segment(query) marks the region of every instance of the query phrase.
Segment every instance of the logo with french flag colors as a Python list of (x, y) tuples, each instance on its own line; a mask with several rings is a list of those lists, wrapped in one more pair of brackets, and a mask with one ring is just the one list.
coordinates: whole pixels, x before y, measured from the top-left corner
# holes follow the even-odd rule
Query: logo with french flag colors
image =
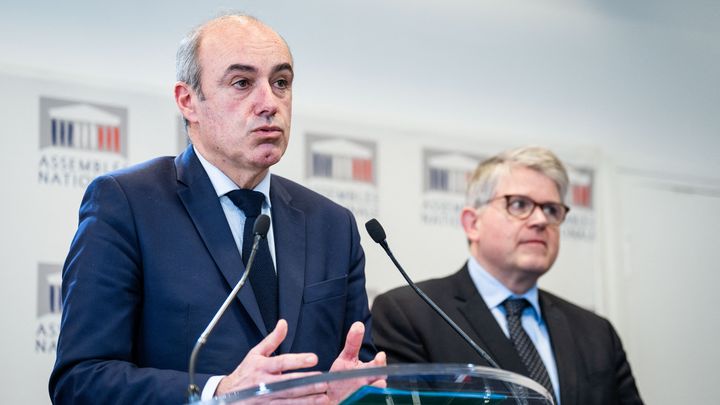
[(596, 220), (595, 216), (593, 199), (594, 195), (594, 184), (595, 170), (589, 167), (572, 165), (568, 164), (566, 167), (569, 179), (569, 185), (566, 196), (566, 204), (572, 208), (561, 228), (563, 238), (584, 241), (592, 241), (595, 237), (595, 224)]
[(39, 141), (40, 159), (38, 171), (38, 179), (41, 184), (84, 187), (95, 177), (106, 172), (127, 166), (128, 148), (128, 113), (127, 108), (83, 101), (76, 101), (45, 97), (39, 97)]
[(430, 225), (455, 227), (459, 226), (460, 213), (465, 204), (465, 195), (468, 182), (479, 162), (484, 159), (481, 155), (458, 151), (425, 148), (422, 153), (422, 162), (423, 192), (421, 218), (424, 223)]
[(570, 183), (567, 197), (570, 206), (580, 208), (591, 209), (593, 205), (592, 202), (593, 178), (593, 171), (586, 168), (567, 167)]
[(309, 136), (308, 145), (310, 150), (309, 169), (310, 177), (333, 179), (334, 180), (360, 183), (375, 184), (375, 172), (374, 168), (375, 150), (375, 144), (363, 141), (355, 141), (339, 138), (326, 138)]
[(465, 194), (469, 178), (471, 177), (481, 158), (477, 156), (463, 153), (455, 152), (438, 151), (426, 149), (423, 156), (424, 164), (423, 176), (424, 178), (424, 191), (447, 193), (463, 195)]
[(372, 217), (377, 216), (378, 206), (377, 184), (378, 180), (376, 167), (377, 146), (375, 142), (338, 136), (310, 134), (306, 134), (306, 146), (305, 150), (306, 166), (306, 178), (309, 186), (320, 193), (348, 208), (360, 217)]
[(57, 99), (40, 98), (41, 128), (40, 148), (51, 147), (115, 154), (127, 157), (126, 133), (127, 129), (127, 110), (122, 108), (106, 106), (92, 103), (65, 101)]

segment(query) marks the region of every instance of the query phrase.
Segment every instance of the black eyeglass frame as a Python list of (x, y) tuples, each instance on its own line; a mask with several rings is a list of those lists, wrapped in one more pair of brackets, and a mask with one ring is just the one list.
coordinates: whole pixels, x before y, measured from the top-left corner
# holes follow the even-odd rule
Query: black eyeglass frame
[[(485, 204), (489, 204), (494, 201), (502, 199), (505, 199), (505, 208), (508, 214), (519, 219), (526, 219), (530, 217), (537, 207), (541, 207), (540, 208), (547, 220), (552, 225), (559, 225), (563, 223), (567, 216), (571, 208), (564, 204), (555, 202), (550, 202), (540, 203), (525, 195), (513, 194), (507, 194), (505, 195), (495, 197), (486, 201)], [(531, 204), (531, 208), (525, 213), (512, 212), (511, 207), (511, 203), (514, 198), (521, 199)], [(554, 210), (563, 214), (560, 219), (556, 220), (554, 215), (546, 210)]]

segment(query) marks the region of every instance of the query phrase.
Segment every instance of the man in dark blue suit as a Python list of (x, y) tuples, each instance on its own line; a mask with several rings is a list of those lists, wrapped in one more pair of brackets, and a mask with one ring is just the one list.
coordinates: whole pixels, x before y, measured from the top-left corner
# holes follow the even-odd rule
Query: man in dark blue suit
[[(188, 359), (195, 342), (242, 274), (243, 224), (248, 217), (227, 194), (237, 189), (254, 190), (262, 202), (262, 212), (271, 216), (268, 246), (277, 285), (246, 284), (220, 321), (197, 360), (197, 381), (204, 399), (250, 386), (308, 374), (312, 370), (341, 370), (385, 364), (384, 353), (376, 354), (370, 338), (370, 317), (365, 289), (364, 258), (354, 217), (348, 210), (293, 182), (269, 173), (269, 168), (280, 160), (286, 149), (290, 132), (293, 71), (293, 60), (285, 41), (269, 27), (248, 16), (227, 15), (206, 23), (189, 34), (178, 51), (175, 100), (186, 122), (192, 145), (176, 158), (162, 157), (97, 178), (88, 188), (81, 205), (79, 225), (63, 270), (63, 311), (56, 363), (50, 379), (50, 393), (54, 403), (183, 403), (188, 385)], [(317, 385), (299, 393), (296, 403), (335, 400), (324, 385)], [(275, 287), (278, 322), (268, 324), (259, 295)]]

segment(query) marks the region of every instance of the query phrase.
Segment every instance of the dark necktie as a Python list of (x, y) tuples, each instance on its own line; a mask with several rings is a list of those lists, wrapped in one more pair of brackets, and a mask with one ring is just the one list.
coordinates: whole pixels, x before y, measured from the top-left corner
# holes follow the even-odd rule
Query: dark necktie
[[(274, 328), (278, 320), (278, 284), (277, 277), (268, 245), (267, 239), (263, 238), (260, 242), (249, 277), (264, 323), (268, 332)], [(265, 200), (265, 196), (260, 192), (244, 189), (237, 189), (226, 194), (234, 204), (244, 212), (246, 217), (243, 233), (242, 260), (245, 266), (251, 252), (254, 236), (252, 232), (255, 221), (261, 212), (262, 204)]]
[(546, 368), (533, 343), (522, 326), (521, 320), (522, 312), (530, 303), (525, 299), (508, 299), (503, 302), (504, 309), (505, 307), (510, 338), (520, 357), (530, 373), (529, 377), (538, 382), (546, 388), (551, 395), (555, 398), (553, 387)]

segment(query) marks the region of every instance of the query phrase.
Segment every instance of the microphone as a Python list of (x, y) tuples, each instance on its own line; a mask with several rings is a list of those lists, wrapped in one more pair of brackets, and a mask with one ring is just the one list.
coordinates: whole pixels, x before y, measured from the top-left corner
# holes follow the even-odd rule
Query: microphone
[(193, 349), (190, 357), (188, 371), (189, 375), (188, 398), (188, 403), (200, 402), (200, 391), (198, 386), (194, 383), (195, 367), (198, 354), (201, 348), (205, 343), (209, 335), (230, 304), (235, 298), (246, 281), (253, 263), (261, 239), (265, 238), (270, 226), (270, 219), (267, 215), (261, 214), (256, 218), (253, 228), (253, 233), (254, 237), (250, 255), (248, 259), (246, 268), (240, 279), (223, 303), (197, 341)]
[(420, 289), (414, 283), (406, 273), (394, 256), (389, 247), (386, 240), (386, 233), (379, 222), (373, 218), (365, 224), (366, 229), (371, 238), (382, 247), (410, 286), (441, 318), (485, 360), (494, 368), (501, 369), (497, 362), (475, 342), (443, 311)]

